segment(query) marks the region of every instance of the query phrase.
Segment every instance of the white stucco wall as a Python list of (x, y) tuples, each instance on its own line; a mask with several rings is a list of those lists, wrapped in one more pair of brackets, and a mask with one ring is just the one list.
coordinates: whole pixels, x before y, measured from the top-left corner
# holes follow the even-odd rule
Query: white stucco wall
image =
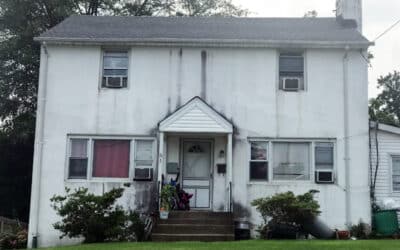
[[(207, 49), (206, 68), (201, 67), (201, 48), (165, 48), (135, 47), (130, 50), (130, 65), (127, 89), (100, 89), (101, 69), (101, 48), (93, 46), (48, 46), (49, 55), (47, 80), (48, 86), (45, 111), (44, 142), (40, 189), (39, 223), (38, 236), (40, 246), (64, 244), (71, 241), (58, 239), (59, 234), (52, 226), (58, 219), (48, 200), (55, 194), (63, 194), (65, 186), (89, 186), (91, 191), (99, 193), (124, 183), (69, 183), (65, 178), (67, 134), (127, 135), (138, 136), (157, 136), (157, 125), (159, 121), (195, 96), (200, 96), (216, 110), (232, 121), (235, 128), (233, 147), (233, 197), (238, 217), (247, 216), (255, 224), (260, 222), (259, 216), (249, 204), (253, 199), (288, 190), (300, 193), (313, 189), (322, 191), (317, 197), (322, 207), (322, 218), (333, 228), (344, 228), (345, 224), (344, 114), (343, 63), (344, 50), (310, 49), (305, 51), (306, 92), (283, 92), (278, 90), (278, 51), (273, 49)], [(250, 183), (248, 175), (248, 137), (267, 138), (336, 138), (336, 163), (338, 177), (336, 185), (316, 185), (313, 181), (293, 182)], [(370, 206), (368, 188), (368, 127), (367, 98), (367, 64), (358, 51), (349, 51), (349, 108), (349, 139), (351, 199), (351, 219), (354, 224), (360, 219), (370, 222)], [(137, 190), (147, 188), (133, 182), (126, 195), (125, 205), (136, 206), (135, 197)], [(226, 143), (226, 139), (218, 136), (215, 140), (216, 145)], [(215, 181), (221, 181), (223, 177), (214, 175)], [(202, 70), (206, 77), (202, 83)]]

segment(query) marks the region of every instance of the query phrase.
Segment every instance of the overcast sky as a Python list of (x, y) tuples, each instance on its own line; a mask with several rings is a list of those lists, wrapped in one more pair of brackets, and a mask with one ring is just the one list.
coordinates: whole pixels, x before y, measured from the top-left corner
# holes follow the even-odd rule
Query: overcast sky
[[(335, 4), (336, 0), (233, 0), (233, 2), (238, 4), (252, 12), (250, 16), (271, 17), (302, 17), (307, 11), (316, 10), (319, 17), (323, 17), (334, 16)], [(377, 78), (395, 70), (400, 70), (400, 23), (387, 34), (376, 41), (376, 45), (370, 49), (375, 58), (372, 61), (372, 66), (369, 71), (369, 96), (372, 97), (378, 93), (376, 86)], [(373, 40), (386, 29), (400, 19), (400, 0), (363, 0), (363, 33), (369, 40)]]

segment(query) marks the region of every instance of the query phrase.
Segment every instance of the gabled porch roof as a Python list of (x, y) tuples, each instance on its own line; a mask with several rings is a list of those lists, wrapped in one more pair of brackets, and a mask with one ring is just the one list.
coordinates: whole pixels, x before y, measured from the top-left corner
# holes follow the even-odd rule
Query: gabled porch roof
[(162, 120), (159, 124), (159, 132), (177, 132), (206, 133), (233, 133), (233, 127), (232, 123), (219, 113), (202, 99), (200, 97), (196, 96), (179, 108), (173, 113)]

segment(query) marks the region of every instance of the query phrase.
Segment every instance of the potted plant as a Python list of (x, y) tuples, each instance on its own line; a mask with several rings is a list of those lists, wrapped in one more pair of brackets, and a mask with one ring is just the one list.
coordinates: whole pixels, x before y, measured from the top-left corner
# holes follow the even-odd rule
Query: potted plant
[(171, 207), (172, 202), (175, 192), (175, 187), (171, 185), (167, 184), (162, 187), (160, 197), (161, 201), (160, 202), (160, 219), (168, 219), (169, 211), (170, 211), (172, 206)]

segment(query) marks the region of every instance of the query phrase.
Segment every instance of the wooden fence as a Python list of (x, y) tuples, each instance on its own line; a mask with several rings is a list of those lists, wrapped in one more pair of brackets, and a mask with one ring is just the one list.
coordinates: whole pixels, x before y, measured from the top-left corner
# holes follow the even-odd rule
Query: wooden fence
[(23, 228), (27, 228), (28, 225), (26, 223), (16, 220), (10, 219), (3, 217), (0, 216), (0, 234), (9, 232), (13, 230), (14, 228), (18, 227)]

